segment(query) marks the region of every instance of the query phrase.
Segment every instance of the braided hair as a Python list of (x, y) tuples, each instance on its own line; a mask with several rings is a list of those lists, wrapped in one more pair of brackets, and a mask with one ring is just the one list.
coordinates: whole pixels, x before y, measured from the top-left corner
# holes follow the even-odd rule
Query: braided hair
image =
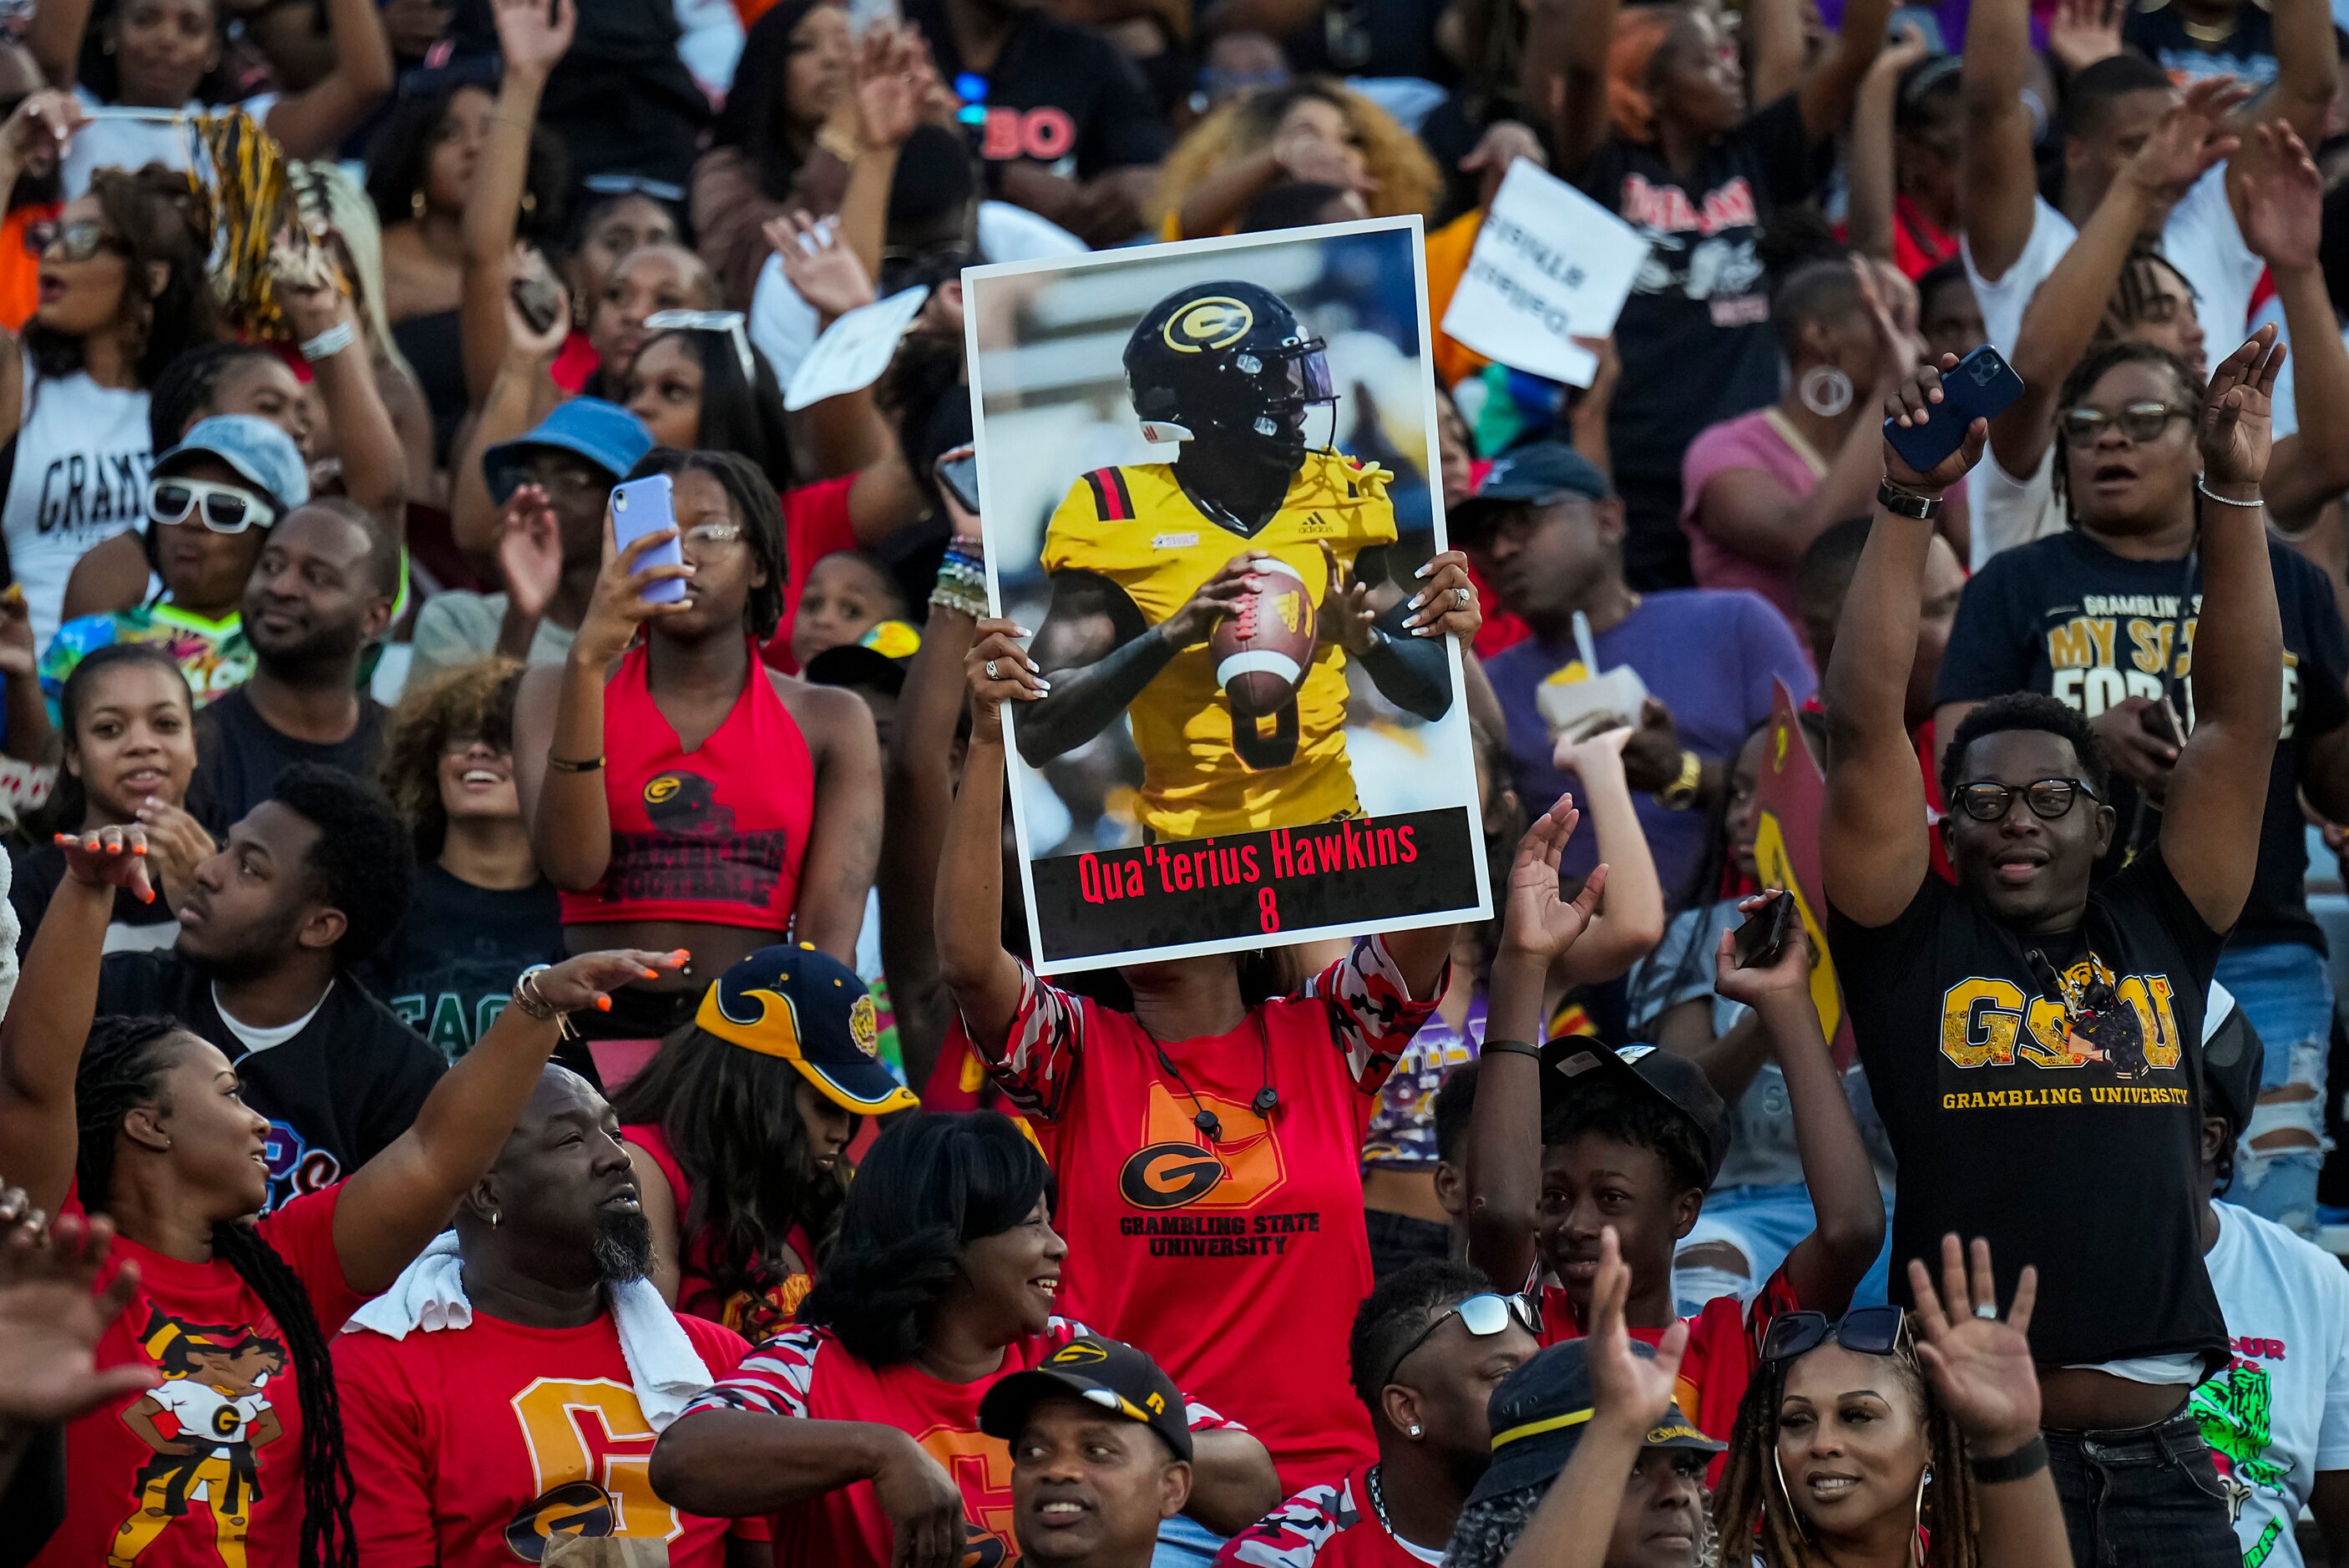
[[(1743, 1397), (1712, 1507), (1712, 1521), (1722, 1542), (1750, 1542), (1764, 1568), (1830, 1568), (1828, 1557), (1814, 1544), (1781, 1480), (1775, 1452), (1786, 1370), (1798, 1357), (1762, 1363)], [(1911, 1315), (1909, 1331), (1890, 1357), (1899, 1381), (1915, 1397), (1927, 1442), (1927, 1475), (1922, 1522), (1930, 1538), (1926, 1568), (1984, 1568), (1979, 1542), (1979, 1519), (1964, 1439), (1952, 1416), (1933, 1396), (1914, 1346), (1917, 1322)]]
[[(251, 1222), (233, 1221), (213, 1225), (211, 1238), (215, 1258), (228, 1264), (274, 1318), (295, 1372), (300, 1417), (303, 1514), (298, 1560), (300, 1568), (357, 1568), (357, 1548), (350, 1512), (355, 1485), (345, 1449), (342, 1415), (327, 1343), (301, 1279)], [(95, 1020), (77, 1073), (77, 1191), (93, 1212), (107, 1203), (123, 1118), (134, 1108), (159, 1100), (163, 1076), (172, 1063), (171, 1041), (186, 1031), (172, 1018), (102, 1016)]]
[(2063, 411), (2075, 407), (2107, 372), (2122, 365), (2143, 364), (2162, 367), (2174, 376), (2188, 403), (2198, 406), (2206, 393), (2206, 382), (2183, 360), (2165, 346), (2138, 340), (2113, 340), (2092, 346), (2062, 384), (2055, 404), (2054, 459), (2051, 475), (2054, 494), (2063, 510), (2067, 529), (2080, 526), (2067, 478), (2069, 439), (2062, 418)]

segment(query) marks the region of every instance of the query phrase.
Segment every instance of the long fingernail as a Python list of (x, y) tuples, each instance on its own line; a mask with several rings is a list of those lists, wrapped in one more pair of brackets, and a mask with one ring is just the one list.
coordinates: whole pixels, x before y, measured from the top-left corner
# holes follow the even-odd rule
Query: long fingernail
[(1423, 563), (1416, 569), (1413, 574), (1415, 578), (1423, 579), (1430, 575), (1435, 568), (1435, 562), (1432, 561)]
[(132, 846), (133, 853), (143, 856), (149, 852), (149, 847), (142, 842)]
[(72, 836), (61, 831), (53, 834), (53, 841), (58, 845), (69, 845), (73, 841)]
[(608, 995), (599, 994), (595, 998), (595, 1006), (599, 1012), (609, 1013), (612, 1009), (612, 1001)]
[(670, 956), (677, 962), (683, 963), (688, 960), (691, 955), (689, 950), (680, 948), (673, 951)]
[(1410, 608), (1416, 610), (1423, 608), (1425, 604), (1427, 597), (1423, 592), (1413, 596), (1409, 602)]
[(647, 968), (642, 971), (642, 977), (648, 980), (653, 980), (659, 978), (657, 970)]
[(1051, 683), (1040, 678), (1037, 683), (1037, 689), (1041, 692), (1048, 693), (1053, 689)]

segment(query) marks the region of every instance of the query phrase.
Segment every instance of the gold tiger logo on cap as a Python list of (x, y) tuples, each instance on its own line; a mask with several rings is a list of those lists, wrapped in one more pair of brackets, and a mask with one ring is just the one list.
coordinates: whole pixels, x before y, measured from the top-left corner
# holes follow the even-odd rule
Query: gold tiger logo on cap
[(868, 994), (857, 997), (852, 1006), (849, 1017), (849, 1030), (852, 1040), (867, 1058), (877, 1057), (877, 1011), (872, 996)]
[(1226, 347), (1245, 336), (1254, 325), (1253, 312), (1244, 302), (1226, 296), (1211, 296), (1187, 303), (1170, 317), (1161, 335), (1167, 346), (1178, 353), (1193, 354)]

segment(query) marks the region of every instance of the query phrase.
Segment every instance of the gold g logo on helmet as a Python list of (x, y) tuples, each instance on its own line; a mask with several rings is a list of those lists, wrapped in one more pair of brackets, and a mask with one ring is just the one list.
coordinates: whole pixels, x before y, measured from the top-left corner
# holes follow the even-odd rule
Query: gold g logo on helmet
[(681, 788), (681, 780), (674, 774), (663, 773), (648, 780), (644, 789), (643, 799), (647, 805), (661, 805), (676, 795)]
[(1244, 302), (1226, 296), (1209, 296), (1186, 304), (1170, 316), (1162, 335), (1166, 346), (1179, 353), (1191, 354), (1225, 348), (1243, 338), (1255, 324), (1254, 313)]
[(849, 1016), (849, 1030), (852, 1040), (866, 1057), (877, 1057), (877, 1010), (870, 994), (857, 996), (852, 1006)]

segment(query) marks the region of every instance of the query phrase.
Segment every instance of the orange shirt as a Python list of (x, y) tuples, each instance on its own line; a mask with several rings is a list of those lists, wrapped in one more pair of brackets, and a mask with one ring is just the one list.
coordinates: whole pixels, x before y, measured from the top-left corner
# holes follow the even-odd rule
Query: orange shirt
[(62, 203), (45, 203), (25, 207), (8, 213), (0, 223), (0, 325), (11, 333), (19, 332), (36, 308), (38, 258), (28, 251), (25, 242), (26, 230), (30, 223), (53, 221), (62, 210)]

